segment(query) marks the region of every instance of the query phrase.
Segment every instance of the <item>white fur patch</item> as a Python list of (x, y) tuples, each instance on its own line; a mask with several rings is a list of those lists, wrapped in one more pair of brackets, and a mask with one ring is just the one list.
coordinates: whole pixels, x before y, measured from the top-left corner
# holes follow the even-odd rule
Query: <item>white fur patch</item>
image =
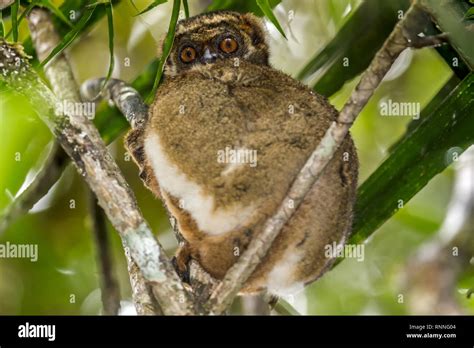
[(286, 252), (284, 256), (273, 268), (269, 273), (267, 277), (267, 288), (269, 293), (282, 296), (293, 294), (301, 291), (304, 287), (303, 282), (294, 282), (294, 276), (297, 265), (303, 256), (302, 252), (295, 251), (290, 249)]
[(202, 232), (212, 235), (217, 235), (224, 234), (231, 231), (244, 224), (252, 215), (254, 211), (254, 206), (241, 207), (238, 203), (230, 209), (216, 209), (213, 197), (205, 194), (200, 186), (188, 178), (177, 166), (170, 162), (162, 147), (158, 136), (156, 134), (146, 138), (145, 145), (145, 152), (148, 159), (150, 159), (153, 170), (161, 189), (178, 199), (182, 202), (181, 207), (189, 213), (193, 218)]
[(253, 150), (243, 147), (238, 147), (234, 148), (226, 147), (226, 149), (218, 151), (217, 157), (218, 163), (225, 163), (226, 165), (222, 172), (221, 171), (221, 176), (229, 176), (230, 174), (234, 174), (237, 170), (246, 166), (249, 166), (253, 168), (257, 166), (257, 151)]
[(240, 168), (247, 165), (248, 164), (242, 163), (228, 163), (224, 169), (221, 173), (222, 176), (227, 176)]

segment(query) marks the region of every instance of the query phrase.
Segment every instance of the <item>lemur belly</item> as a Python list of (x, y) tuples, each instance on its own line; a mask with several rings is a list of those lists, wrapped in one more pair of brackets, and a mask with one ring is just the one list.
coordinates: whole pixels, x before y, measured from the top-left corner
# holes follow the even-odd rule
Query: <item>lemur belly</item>
[(145, 152), (150, 160), (153, 170), (161, 189), (175, 198), (179, 200), (180, 207), (189, 213), (195, 221), (200, 231), (209, 235), (221, 235), (234, 230), (239, 226), (244, 225), (251, 217), (254, 211), (254, 206), (249, 206), (245, 207), (235, 204), (232, 208), (222, 209), (216, 209), (213, 197), (205, 193), (199, 185), (191, 180), (175, 165), (171, 163), (164, 151), (157, 135), (153, 135), (148, 137), (145, 141)]
[[(152, 168), (165, 197), (172, 197), (180, 202), (178, 210), (184, 210), (190, 215), (198, 227), (199, 231), (209, 236), (204, 243), (199, 243), (196, 251), (205, 257), (223, 252), (234, 253), (236, 261), (241, 251), (236, 243), (228, 245), (229, 240), (235, 241), (239, 239), (237, 229), (251, 220), (254, 207), (244, 207), (237, 205), (232, 209), (222, 210), (214, 208), (213, 197), (205, 194), (198, 184), (191, 180), (172, 163), (164, 152), (158, 136), (154, 135), (147, 138), (145, 142), (145, 151), (151, 162)], [(286, 293), (303, 287), (301, 282), (295, 283), (293, 279), (297, 264), (303, 253), (293, 252), (289, 250), (278, 263), (273, 266), (265, 280), (259, 279), (255, 288), (267, 287), (273, 293)], [(232, 265), (223, 263), (221, 270), (207, 269), (214, 276), (221, 276)], [(230, 233), (236, 234), (236, 238), (227, 238)], [(179, 214), (177, 214), (178, 223), (184, 223), (180, 219)], [(206, 260), (203, 260), (203, 267), (206, 268)], [(186, 227), (183, 231), (186, 238)], [(175, 205), (172, 210), (177, 210)], [(207, 250), (202, 250), (201, 246)]]
[[(206, 195), (203, 189), (189, 178), (172, 163), (164, 152), (157, 134), (147, 138), (145, 142), (145, 150), (159, 185), (166, 204), (177, 220), (184, 238), (190, 243), (189, 249), (192, 257), (198, 260), (203, 268), (216, 278), (223, 278), (226, 272), (238, 258), (253, 237), (261, 231), (265, 219), (258, 218), (256, 206), (244, 207), (237, 203), (230, 209), (216, 209), (212, 195)], [(348, 192), (341, 191), (337, 195), (330, 191), (331, 181), (335, 175), (323, 175), (311, 190), (307, 198), (283, 229), (272, 245), (271, 250), (249, 279), (242, 291), (248, 293), (257, 292), (267, 288), (270, 293), (278, 295), (292, 293), (302, 289), (305, 283), (313, 281), (332, 260), (324, 256), (324, 246), (333, 243), (343, 243), (351, 221), (351, 203), (347, 198)], [(338, 161), (332, 160), (326, 170), (336, 173), (339, 169)], [(329, 227), (319, 223), (323, 220), (327, 220), (333, 233), (329, 235), (324, 230)]]

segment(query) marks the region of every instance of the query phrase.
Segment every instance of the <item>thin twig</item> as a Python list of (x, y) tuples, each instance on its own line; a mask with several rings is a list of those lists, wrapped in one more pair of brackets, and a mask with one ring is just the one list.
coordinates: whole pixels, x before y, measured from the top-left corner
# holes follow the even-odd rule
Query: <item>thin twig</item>
[(0, 235), (16, 220), (28, 212), (42, 197), (46, 195), (51, 188), (59, 179), (68, 163), (66, 154), (62, 148), (55, 142), (49, 152), (45, 160), (32, 181), (23, 192), (16, 197), (5, 209), (0, 216)]
[(224, 312), (226, 308), (230, 305), (238, 292), (263, 258), (280, 231), (297, 209), (310, 189), (317, 180), (341, 143), (342, 143), (355, 119), (366, 104), (396, 59), (405, 48), (410, 47), (410, 43), (414, 38), (410, 30), (420, 12), (415, 2), (407, 12), (403, 20), (399, 22), (376, 55), (349, 99), (340, 113), (337, 120), (329, 127), (320, 143), (311, 155), (296, 178), (288, 193), (274, 215), (266, 222), (261, 233), (253, 239), (239, 259), (229, 270), (210, 298), (210, 312), (219, 314)]
[(97, 200), (94, 194), (90, 191), (90, 213), (93, 233), (97, 250), (97, 260), (98, 264), (101, 290), (101, 295), (103, 306), (103, 312), (107, 315), (117, 315), (120, 308), (120, 291), (118, 282), (114, 273), (114, 269), (111, 250), (107, 233), (108, 233), (106, 223), (105, 215), (102, 209), (97, 203)]
[(275, 304), (272, 308), (272, 310), (281, 315), (292, 316), (297, 316), (301, 315), (293, 306), (286, 301), (280, 298)]
[[(99, 203), (120, 235), (124, 244), (141, 271), (144, 278), (152, 284), (153, 292), (165, 314), (193, 314), (193, 306), (190, 296), (184, 288), (171, 263), (154, 237), (149, 227), (143, 218), (137, 206), (134, 196), (102, 141), (97, 130), (85, 115), (73, 115), (55, 110), (60, 103), (31, 68), (18, 47), (1, 42), (0, 59), (3, 64), (4, 73), (0, 77), (9, 87), (26, 96), (35, 106), (39, 115), (51, 130), (61, 145), (73, 160), (80, 174), (84, 177), (98, 198)], [(45, 72), (52, 86), (64, 86), (64, 82), (73, 78), (65, 58), (59, 57), (54, 64), (49, 64)], [(39, 39), (48, 28), (54, 33), (51, 22), (47, 21), (40, 31), (36, 31), (37, 51), (39, 57), (44, 57), (55, 45), (52, 40), (44, 44)], [(30, 21), (33, 31), (37, 28), (42, 18), (35, 10), (30, 16)], [(76, 103), (80, 102), (77, 91), (64, 91), (68, 97), (63, 99)]]

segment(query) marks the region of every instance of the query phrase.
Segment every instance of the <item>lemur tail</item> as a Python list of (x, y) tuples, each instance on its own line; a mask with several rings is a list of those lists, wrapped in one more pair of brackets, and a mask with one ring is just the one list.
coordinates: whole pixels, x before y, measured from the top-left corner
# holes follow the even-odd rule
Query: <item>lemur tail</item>
[(109, 103), (114, 104), (126, 118), (132, 128), (141, 128), (146, 122), (148, 115), (148, 107), (135, 89), (123, 81), (118, 79), (109, 79), (104, 88), (103, 87), (106, 78), (98, 78), (85, 81), (81, 86), (80, 90), (81, 96), (84, 101), (98, 101), (103, 98), (107, 99)]

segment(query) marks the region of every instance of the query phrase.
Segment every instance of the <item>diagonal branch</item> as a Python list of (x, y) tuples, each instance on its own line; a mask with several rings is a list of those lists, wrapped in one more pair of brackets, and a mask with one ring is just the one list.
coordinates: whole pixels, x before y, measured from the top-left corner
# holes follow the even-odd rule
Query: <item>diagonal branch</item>
[(62, 148), (56, 143), (54, 143), (41, 167), (36, 174), (33, 180), (24, 191), (19, 194), (5, 209), (0, 216), (0, 234), (7, 229), (9, 225), (17, 219), (25, 214), (47, 193), (60, 177), (68, 163), (66, 154)]
[[(148, 281), (159, 304), (165, 314), (193, 314), (193, 306), (190, 295), (184, 288), (170, 261), (153, 235), (148, 225), (141, 215), (133, 194), (107, 150), (97, 130), (85, 115), (74, 115), (58, 112), (55, 108), (60, 102), (45, 85), (31, 68), (24, 56), (19, 52), (19, 47), (0, 42), (0, 60), (5, 68), (0, 78), (0, 82), (6, 83), (8, 87), (26, 96), (36, 107), (39, 115), (51, 130), (61, 145), (73, 160), (79, 172), (85, 179), (98, 198), (100, 206), (104, 209), (109, 219), (120, 235), (125, 248), (129, 251), (144, 277)], [(64, 58), (62, 69), (51, 70), (51, 65), (45, 70), (52, 85), (62, 85), (64, 79), (70, 78), (66, 60)], [(38, 51), (38, 56), (44, 56), (49, 50), (40, 45)], [(72, 96), (70, 100), (80, 102), (79, 98)], [(61, 67), (59, 59), (56, 68)], [(33, 25), (38, 24), (31, 19)]]
[(418, 17), (421, 13), (415, 1), (402, 20), (398, 22), (394, 29), (365, 72), (356, 88), (340, 113), (337, 119), (327, 130), (319, 145), (311, 155), (299, 173), (286, 196), (274, 215), (267, 220), (261, 233), (252, 240), (248, 247), (235, 264), (229, 270), (221, 283), (217, 286), (210, 299), (210, 311), (218, 314), (224, 312), (232, 302), (238, 292), (268, 251), (273, 241), (278, 235), (282, 228), (295, 212), (311, 188), (318, 179), (325, 167), (347, 135), (349, 129), (396, 59), (404, 49), (411, 47), (414, 42), (421, 46), (413, 28), (416, 27)]
[[(80, 98), (74, 77), (68, 62), (65, 56), (61, 54), (56, 59), (46, 66), (45, 71), (55, 94), (59, 99), (67, 103), (75, 103), (80, 102)], [(46, 57), (59, 41), (59, 37), (53, 25), (50, 15), (46, 10), (36, 8), (31, 11), (28, 17), (28, 21), (33, 41), (40, 59)], [(54, 159), (50, 165), (48, 160), (40, 170), (40, 177), (35, 179), (24, 193), (25, 202), (31, 202), (45, 191), (47, 183), (57, 179), (66, 165), (68, 156), (58, 144), (55, 144), (54, 149), (48, 157), (56, 159), (59, 157), (64, 159), (58, 164)], [(138, 314), (154, 314), (150, 310), (157, 306), (155, 305), (151, 293), (140, 296), (134, 296), (134, 301)], [(130, 274), (133, 295), (139, 292), (134, 289), (139, 288), (142, 292), (148, 289), (143, 278), (140, 274)], [(127, 256), (128, 268), (138, 272), (138, 268), (132, 266), (133, 260)], [(26, 204), (20, 205), (19, 203), (19, 207), (27, 208)]]

